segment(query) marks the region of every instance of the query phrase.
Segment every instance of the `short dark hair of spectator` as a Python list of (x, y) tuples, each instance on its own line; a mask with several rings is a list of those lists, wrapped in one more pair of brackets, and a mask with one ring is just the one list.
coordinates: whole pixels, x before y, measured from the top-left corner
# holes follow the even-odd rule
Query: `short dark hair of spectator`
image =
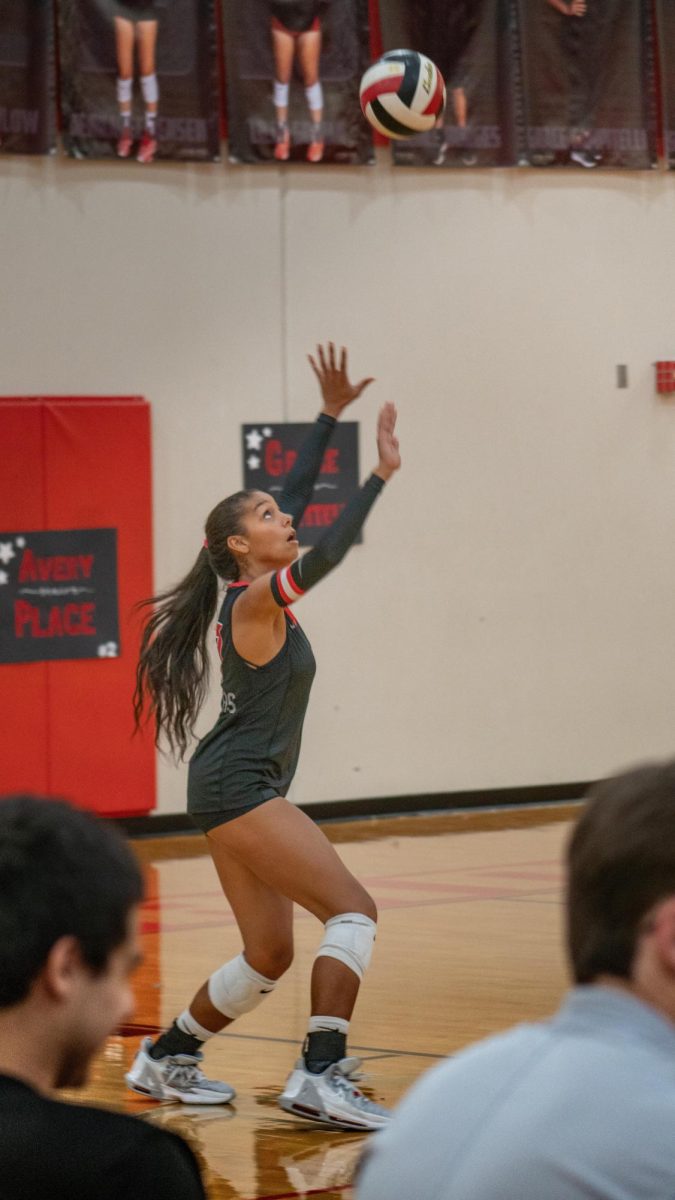
[(567, 941), (574, 977), (578, 984), (590, 983), (603, 973), (630, 980), (638, 939), (646, 917), (658, 902), (675, 895), (675, 761), (645, 765), (610, 779), (593, 788), (568, 845)]
[(13, 796), (0, 800), (0, 1009), (23, 1001), (43, 966), (53, 945), (64, 936), (73, 936), (79, 944), (83, 961), (94, 975), (102, 973), (112, 953), (127, 937), (129, 912), (143, 898), (143, 880), (136, 858), (113, 826), (62, 801), (31, 796)]

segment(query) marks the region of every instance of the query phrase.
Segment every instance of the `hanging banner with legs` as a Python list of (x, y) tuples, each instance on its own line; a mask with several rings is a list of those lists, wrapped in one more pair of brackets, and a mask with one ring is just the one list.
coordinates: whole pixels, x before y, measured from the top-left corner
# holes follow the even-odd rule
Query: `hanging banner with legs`
[(657, 20), (657, 42), (659, 50), (659, 68), (662, 100), (664, 151), (669, 170), (675, 169), (675, 6), (672, 0), (657, 0), (656, 10)]
[(396, 165), (459, 167), (510, 165), (515, 164), (513, 103), (514, 43), (511, 25), (509, 0), (431, 0), (421, 5), (414, 0), (391, 0), (381, 6), (382, 33), (385, 50), (408, 48), (424, 53), (436, 64), (445, 81), (447, 94), (445, 111), (431, 131), (393, 142), (394, 161)]
[(650, 168), (657, 160), (652, 0), (519, 0), (522, 47), (525, 142), (525, 157), (531, 166), (546, 166)]
[(59, 15), (63, 133), (66, 148), (73, 158), (105, 157), (134, 158), (146, 165), (157, 159), (209, 161), (219, 158), (219, 121), (214, 0), (59, 0)]
[(230, 161), (246, 163), (301, 161), (309, 163), (355, 164), (373, 162), (372, 134), (360, 111), (358, 83), (370, 60), (369, 0), (246, 0), (222, 0), (228, 91), (228, 120)]
[(56, 133), (54, 100), (55, 84), (53, 15), (50, 0), (3, 0), (0, 4), (0, 153), (45, 154), (54, 150)]

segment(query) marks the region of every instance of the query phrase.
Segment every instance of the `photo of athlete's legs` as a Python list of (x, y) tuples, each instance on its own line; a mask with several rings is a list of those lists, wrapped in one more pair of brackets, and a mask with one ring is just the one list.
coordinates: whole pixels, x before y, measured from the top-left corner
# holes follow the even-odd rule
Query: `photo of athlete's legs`
[[(242, 936), (243, 953), (217, 970), (199, 989), (189, 1006), (153, 1044), (147, 1038), (126, 1080), (133, 1089), (156, 1097), (182, 1099), (191, 1103), (224, 1103), (235, 1095), (230, 1085), (205, 1079), (196, 1065), (204, 1042), (263, 1001), (291, 963), (293, 951), (292, 904), (297, 902), (326, 927), (312, 970), (310, 1014), (303, 1051), (278, 1101), (289, 1112), (339, 1127), (370, 1129), (386, 1124), (388, 1112), (367, 1100), (351, 1081), (355, 1061), (346, 1057), (347, 1032), (361, 981), (370, 960), (376, 929), (377, 912), (371, 896), (347, 869), (329, 841), (312, 820), (285, 799), (277, 797), (216, 828), (208, 834), (209, 849), (222, 886)], [(195, 1076), (183, 1095), (172, 1083), (176, 1055), (185, 1063), (185, 1056), (194, 1056)]]
[(115, 35), (118, 76), (117, 81), (117, 96), (121, 127), (117, 147), (117, 155), (122, 158), (129, 158), (133, 148), (132, 109), (134, 70), (134, 56), (137, 49), (141, 89), (144, 105), (144, 127), (137, 155), (138, 162), (150, 163), (154, 160), (157, 149), (156, 124), (158, 108), (159, 92), (156, 70), (156, 47), (158, 24), (156, 19), (135, 21), (128, 18), (115, 15)]
[(322, 127), (323, 109), (323, 91), (319, 76), (322, 36), (318, 18), (313, 21), (311, 27), (305, 31), (295, 32), (286, 28), (277, 18), (273, 17), (271, 30), (275, 72), (274, 87), (274, 99), (277, 127), (274, 156), (279, 161), (287, 161), (290, 155), (290, 132), (288, 122), (289, 93), (294, 63), (296, 59), (302, 76), (307, 104), (312, 125), (312, 136), (307, 152), (307, 161), (316, 163), (322, 160), (324, 148)]
[[(462, 131), (466, 131), (468, 119), (468, 106), (465, 88), (462, 84), (455, 84), (448, 82), (447, 87), (456, 128)], [(439, 118), (436, 127), (440, 144), (438, 152), (434, 160), (434, 165), (444, 165), (448, 147), (445, 135), (446, 116), (444, 112)], [(471, 156), (463, 150), (462, 158), (466, 165), (474, 165), (476, 156)]]

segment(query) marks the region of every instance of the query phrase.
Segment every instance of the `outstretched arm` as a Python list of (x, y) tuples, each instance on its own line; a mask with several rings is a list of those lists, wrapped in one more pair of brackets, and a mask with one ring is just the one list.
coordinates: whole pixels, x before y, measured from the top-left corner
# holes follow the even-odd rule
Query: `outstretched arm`
[(307, 506), (312, 498), (315, 481), (319, 473), (324, 454), (337, 419), (343, 410), (358, 397), (373, 380), (367, 377), (354, 386), (350, 384), (347, 373), (347, 348), (341, 347), (339, 362), (336, 362), (335, 346), (331, 341), (325, 353), (322, 346), (317, 347), (318, 362), (309, 354), (308, 359), (318, 379), (324, 404), (321, 412), (307, 438), (301, 447), (294, 464), (286, 480), (278, 502), (281, 509), (291, 515), (294, 526), (298, 525)]
[(396, 409), (391, 402), (383, 407), (378, 417), (377, 441), (379, 456), (378, 465), (359, 491), (354, 495), (338, 518), (315, 547), (303, 557), (270, 577), (270, 586), (276, 605), (285, 606), (299, 599), (340, 562), (356, 539), (373, 505), (385, 483), (401, 465), (398, 441), (395, 435)]
[(375, 469), (315, 548), (286, 568), (260, 576), (243, 591), (233, 610), (233, 633), (237, 652), (251, 663), (264, 664), (279, 650), (285, 636), (283, 609), (303, 595), (339, 563), (355, 540), (384, 484), (400, 466), (400, 456), (395, 432), (396, 410), (394, 404), (386, 404), (379, 414), (377, 436), (379, 459)]

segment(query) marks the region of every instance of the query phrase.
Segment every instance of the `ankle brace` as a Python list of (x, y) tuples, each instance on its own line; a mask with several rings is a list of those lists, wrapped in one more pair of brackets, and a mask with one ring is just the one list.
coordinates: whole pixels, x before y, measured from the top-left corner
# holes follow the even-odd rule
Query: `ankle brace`
[(320, 1074), (334, 1063), (345, 1057), (346, 1051), (346, 1035), (334, 1030), (322, 1030), (307, 1034), (303, 1048), (303, 1057), (306, 1069), (312, 1073)]
[(202, 1042), (198, 1038), (186, 1033), (178, 1027), (175, 1020), (171, 1027), (161, 1035), (149, 1049), (150, 1057), (157, 1060), (167, 1056), (173, 1056), (183, 1054), (194, 1056), (201, 1050)]

